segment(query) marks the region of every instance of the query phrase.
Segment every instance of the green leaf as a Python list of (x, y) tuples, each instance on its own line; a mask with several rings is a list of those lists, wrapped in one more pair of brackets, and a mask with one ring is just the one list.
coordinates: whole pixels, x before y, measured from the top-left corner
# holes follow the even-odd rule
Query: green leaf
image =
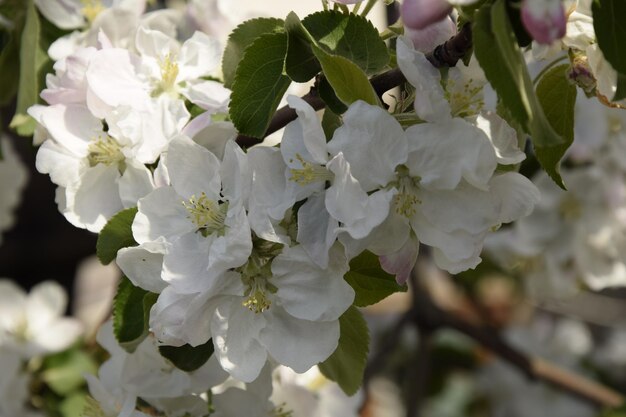
[(245, 49), (255, 41), (259, 37), (264, 34), (282, 31), (284, 23), (281, 19), (271, 18), (256, 18), (244, 22), (235, 28), (230, 35), (223, 55), (222, 68), (225, 86), (230, 88), (234, 80), (237, 68), (244, 54)]
[(203, 366), (209, 359), (213, 353), (214, 346), (211, 338), (205, 344), (194, 347), (188, 344), (179, 347), (169, 346), (159, 346), (159, 350), (162, 356), (169, 360), (178, 368), (186, 372), (191, 372)]
[(351, 395), (355, 394), (361, 385), (366, 364), (369, 347), (369, 333), (367, 325), (360, 311), (356, 307), (352, 306), (339, 319), (341, 332), (338, 346), (334, 353), (319, 366), (320, 371), (328, 378), (338, 383), (341, 388), (347, 395)]
[(43, 381), (58, 395), (65, 396), (81, 387), (85, 384), (84, 373), (96, 374), (98, 368), (97, 363), (86, 353), (76, 348), (47, 357), (44, 362), (44, 370), (41, 375)]
[(406, 292), (408, 287), (397, 284), (394, 276), (386, 272), (381, 268), (378, 257), (369, 251), (365, 251), (358, 256), (350, 261), (350, 270), (345, 276), (346, 281), (350, 284), (355, 291), (355, 297), (354, 306), (363, 307), (377, 303), (395, 292)]
[(121, 347), (132, 353), (148, 334), (148, 329), (150, 309), (157, 299), (158, 295), (147, 291), (133, 285), (131, 281), (126, 277), (122, 277), (118, 287), (116, 295), (113, 302), (113, 327), (116, 338)]
[(283, 74), (284, 61), (287, 50), (287, 35), (283, 33), (271, 33), (260, 36), (246, 49), (237, 69), (232, 88), (231, 102), (229, 107), (231, 119), (238, 131), (242, 134), (259, 138), (263, 137), (271, 119), (292, 80)]
[(527, 71), (526, 65), (507, 16), (505, 0), (497, 0), (493, 6), (483, 6), (476, 14), (473, 29), (474, 48), (476, 56), (487, 78), (496, 91), (499, 98), (510, 114), (523, 130), (530, 135), (538, 158), (544, 169), (549, 175), (560, 187), (565, 188), (558, 169), (558, 160), (553, 152), (554, 148), (565, 144), (565, 139), (558, 135), (554, 130), (546, 117), (534, 91), (533, 84)]
[(593, 23), (598, 45), (605, 58), (618, 73), (621, 77), (618, 81), (618, 90), (613, 98), (609, 97), (607, 98), (614, 101), (626, 98), (626, 83), (624, 77), (626, 77), (626, 54), (623, 47), (626, 43), (626, 22), (624, 18), (626, 15), (626, 2), (623, 0), (594, 0), (592, 4)]
[(564, 143), (550, 147), (538, 148), (536, 151), (537, 157), (542, 164), (554, 165), (558, 167), (558, 163), (566, 151), (571, 145), (574, 139), (574, 116), (577, 91), (576, 87), (570, 83), (567, 74), (570, 65), (565, 64), (554, 67), (545, 73), (537, 85), (536, 91), (538, 99), (549, 122), (552, 127), (561, 137), (565, 139)]
[(128, 209), (122, 210), (110, 219), (101, 231), (98, 237), (96, 248), (97, 255), (102, 264), (106, 265), (115, 260), (118, 251), (124, 247), (135, 246), (138, 244), (133, 238), (132, 229), (132, 224), (138, 208), (134, 207)]
[(362, 16), (334, 11), (321, 11), (308, 16), (302, 20), (302, 24), (315, 41), (317, 46), (329, 54), (341, 56), (353, 62), (367, 74), (371, 75), (380, 71), (388, 64), (390, 59), (387, 47), (372, 23)]
[(362, 100), (372, 105), (379, 105), (378, 97), (371, 84), (366, 74), (358, 66), (347, 59), (340, 56), (329, 55), (321, 49), (313, 45), (312, 47), (315, 54), (322, 66), (323, 71), (326, 78), (334, 90), (336, 95), (345, 105), (349, 105), (358, 100)]
[(5, 106), (13, 99), (17, 92), (19, 81), (19, 59), (20, 55), (19, 46), (19, 38), (16, 32), (12, 32), (12, 33), (5, 35), (9, 37), (5, 45), (0, 53), (0, 74), (3, 74), (0, 78), (0, 105)]
[(320, 77), (317, 85), (317, 89), (319, 96), (330, 110), (336, 114), (342, 114), (347, 111), (348, 107), (338, 98), (329, 82), (326, 77)]
[(335, 113), (329, 108), (327, 107), (324, 111), (321, 124), (327, 140), (328, 141), (332, 138), (336, 129), (342, 125), (342, 121), (341, 117)]
[(295, 82), (306, 82), (312, 78), (321, 71), (321, 67), (312, 50), (311, 44), (315, 42), (311, 36), (304, 27), (296, 14), (292, 11), (287, 17), (285, 21), (285, 26), (288, 36), (288, 48), (285, 60), (285, 70), (288, 76)]
[(27, 7), (25, 25), (22, 33), (20, 49), (20, 72), (17, 101), (16, 116), (11, 123), (11, 127), (15, 129), (21, 136), (29, 136), (33, 134), (36, 124), (32, 119), (28, 117), (26, 112), (28, 108), (39, 102), (39, 94), (41, 90), (43, 76), (46, 66), (50, 60), (44, 48), (43, 50), (41, 39), (41, 22), (33, 0), (30, 0)]
[(64, 398), (60, 403), (58, 407), (62, 417), (81, 417), (82, 413), (85, 408), (87, 400), (87, 395), (83, 392), (78, 392)]

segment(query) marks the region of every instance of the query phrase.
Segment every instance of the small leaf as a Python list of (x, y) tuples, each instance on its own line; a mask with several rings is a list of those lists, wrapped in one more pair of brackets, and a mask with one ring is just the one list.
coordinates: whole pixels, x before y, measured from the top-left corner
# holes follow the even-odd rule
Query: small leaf
[(20, 48), (20, 72), (17, 101), (16, 114), (21, 118), (14, 118), (11, 123), (11, 127), (16, 129), (17, 133), (23, 136), (29, 136), (33, 134), (36, 124), (32, 119), (26, 116), (27, 109), (33, 105), (39, 103), (39, 95), (46, 66), (50, 61), (48, 56), (46, 50), (42, 48), (41, 37), (41, 22), (33, 0), (30, 0), (27, 7), (25, 24), (22, 34)]
[(65, 396), (81, 387), (86, 383), (83, 374), (87, 373), (96, 374), (98, 366), (95, 361), (86, 353), (78, 349), (72, 349), (47, 357), (44, 361), (44, 370), (41, 376), (43, 381), (58, 395)]
[(333, 112), (337, 114), (342, 114), (346, 112), (348, 108), (337, 96), (335, 92), (326, 77), (320, 77), (317, 86), (317, 90), (320, 97), (328, 108)]
[(110, 219), (101, 231), (98, 237), (96, 248), (97, 255), (102, 264), (106, 265), (115, 260), (118, 251), (124, 247), (135, 246), (138, 244), (133, 238), (132, 229), (132, 224), (138, 208), (134, 207), (128, 209), (122, 210)]
[(576, 87), (570, 83), (566, 74), (569, 66), (564, 64), (552, 68), (540, 79), (536, 89), (538, 99), (549, 122), (552, 127), (559, 135), (565, 139), (565, 143), (553, 146), (537, 148), (536, 152), (538, 160), (544, 165), (553, 165), (558, 167), (558, 163), (566, 151), (571, 145), (574, 139), (574, 120), (575, 106), (577, 91)]
[(347, 59), (340, 56), (329, 55), (320, 48), (313, 46), (313, 51), (321, 64), (325, 76), (335, 92), (336, 96), (345, 104), (348, 106), (358, 100), (362, 100), (372, 105), (379, 105), (378, 97), (371, 84), (366, 74), (358, 66)]
[(381, 268), (378, 257), (371, 252), (365, 251), (358, 256), (350, 261), (350, 270), (345, 276), (346, 281), (350, 284), (355, 291), (355, 297), (354, 306), (363, 307), (377, 303), (395, 292), (406, 292), (408, 287), (398, 285), (394, 275), (389, 274)]
[(259, 138), (263, 137), (271, 119), (292, 80), (283, 74), (284, 61), (287, 50), (287, 35), (283, 33), (271, 33), (260, 36), (246, 49), (237, 69), (232, 88), (231, 102), (229, 107), (231, 119), (238, 131), (242, 134)]
[(361, 313), (356, 307), (352, 306), (339, 319), (341, 332), (338, 346), (334, 353), (325, 361), (318, 366), (320, 370), (326, 377), (337, 382), (344, 392), (348, 395), (352, 395), (356, 393), (361, 385), (366, 364), (369, 347), (369, 333), (367, 325)]
[(113, 302), (113, 327), (116, 338), (121, 347), (132, 353), (148, 334), (149, 319), (150, 309), (157, 299), (158, 295), (147, 291), (133, 285), (128, 278), (122, 277), (118, 287), (116, 295)]
[(350, 13), (346, 14), (335, 11), (321, 11), (308, 16), (302, 20), (302, 24), (319, 47), (330, 55), (342, 56), (355, 64), (369, 75), (375, 74), (381, 70), (388, 64), (390, 59), (387, 47), (373, 24), (364, 17)]
[(259, 37), (264, 34), (282, 31), (284, 23), (281, 19), (271, 18), (256, 18), (244, 22), (237, 26), (230, 35), (224, 51), (222, 63), (222, 69), (224, 80), (224, 86), (230, 88), (234, 80), (237, 68), (244, 54), (245, 49), (255, 41)]
[(205, 364), (210, 358), (214, 350), (212, 339), (209, 339), (205, 344), (194, 347), (188, 344), (179, 347), (169, 346), (159, 346), (159, 350), (162, 356), (169, 360), (178, 368), (186, 372), (191, 372), (196, 370)]
[(593, 23), (598, 45), (605, 58), (618, 73), (618, 89), (614, 97), (608, 99), (615, 101), (626, 98), (626, 63), (626, 53), (624, 53), (624, 46), (626, 43), (626, 22), (624, 18), (626, 15), (626, 2), (622, 0), (593, 0), (592, 5)]
[(512, 117), (531, 138), (536, 154), (544, 156), (539, 159), (544, 169), (549, 175), (560, 187), (565, 188), (558, 170), (558, 161), (550, 150), (566, 143), (565, 139), (558, 135), (554, 130), (547, 119), (536, 95), (526, 65), (509, 21), (504, 0), (497, 0), (492, 6), (488, 4), (480, 8), (476, 15), (476, 19), (473, 26), (474, 49), (476, 56), (487, 78), (498, 94), (499, 98)]

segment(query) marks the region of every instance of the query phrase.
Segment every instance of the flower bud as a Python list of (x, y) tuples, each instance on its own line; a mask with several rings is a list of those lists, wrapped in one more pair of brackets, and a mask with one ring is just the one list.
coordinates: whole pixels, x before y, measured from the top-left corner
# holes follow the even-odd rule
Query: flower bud
[(405, 29), (405, 33), (413, 42), (415, 49), (425, 54), (432, 51), (437, 46), (444, 43), (456, 34), (456, 26), (452, 20), (447, 16), (441, 20), (421, 30), (415, 30), (408, 28)]
[(556, 40), (562, 38), (566, 32), (567, 19), (564, 7), (561, 0), (524, 0), (522, 4), (521, 13), (521, 18), (525, 28), (535, 41), (541, 44), (550, 44)]
[(444, 0), (404, 0), (401, 10), (403, 20), (407, 28), (414, 29), (423, 29), (434, 23), (443, 19), (450, 11), (452, 7), (448, 1)]

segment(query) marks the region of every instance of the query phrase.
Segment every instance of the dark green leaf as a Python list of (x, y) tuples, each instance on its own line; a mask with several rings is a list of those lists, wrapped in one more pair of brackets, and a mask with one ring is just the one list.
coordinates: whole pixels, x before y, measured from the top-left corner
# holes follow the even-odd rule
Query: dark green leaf
[(328, 142), (332, 138), (336, 129), (342, 125), (342, 118), (327, 107), (324, 111), (322, 119), (322, 127), (324, 131), (326, 137)]
[(372, 105), (379, 105), (379, 100), (366, 74), (358, 66), (347, 59), (340, 56), (329, 55), (320, 48), (313, 46), (313, 51), (321, 64), (325, 76), (337, 96), (345, 105), (349, 105), (358, 100), (362, 100)]
[(275, 32), (282, 31), (284, 23), (281, 19), (271, 18), (255, 18), (242, 23), (231, 33), (227, 42), (222, 61), (222, 69), (224, 80), (224, 85), (230, 88), (234, 80), (238, 65), (244, 54), (245, 49), (255, 41), (259, 37), (264, 34)]
[(133, 285), (131, 281), (126, 277), (122, 277), (118, 287), (116, 295), (113, 302), (113, 325), (114, 333), (119, 344), (126, 350), (132, 353), (140, 343), (144, 340), (148, 333), (149, 317), (150, 309), (157, 299), (158, 295), (147, 291)]
[(526, 65), (507, 16), (505, 0), (499, 0), (492, 6), (486, 5), (477, 12), (473, 28), (474, 50), (480, 64), (487, 78), (498, 94), (499, 98), (509, 113), (525, 132), (530, 135), (537, 155), (543, 155), (539, 159), (544, 169), (557, 184), (564, 188), (558, 169), (558, 160), (552, 150), (557, 147), (566, 143), (565, 139), (558, 135), (551, 126), (544, 113), (535, 93)]
[(536, 91), (538, 99), (549, 122), (552, 127), (561, 137), (565, 139), (564, 143), (550, 147), (536, 148), (536, 156), (543, 165), (558, 166), (559, 161), (572, 143), (574, 139), (574, 114), (577, 91), (576, 87), (570, 83), (566, 73), (570, 66), (565, 64), (554, 67), (545, 73), (537, 85)]
[(329, 54), (341, 56), (353, 62), (367, 74), (372, 75), (383, 69), (389, 63), (389, 55), (387, 47), (372, 23), (362, 16), (351, 14), (346, 14), (335, 11), (321, 11), (308, 16), (302, 20), (302, 24), (316, 42), (316, 45)]
[(9, 38), (6, 44), (3, 48), (0, 54), (0, 74), (3, 74), (0, 78), (0, 105), (7, 105), (15, 96), (18, 90), (19, 78), (19, 58), (20, 54), (19, 47), (19, 38), (15, 32), (7, 35)]
[(169, 360), (178, 368), (186, 372), (191, 372), (203, 366), (209, 359), (213, 353), (214, 346), (211, 338), (205, 344), (193, 347), (188, 344), (179, 347), (167, 346), (160, 346), (159, 350), (162, 356)]
[(138, 244), (133, 238), (132, 229), (132, 224), (138, 208), (134, 207), (128, 209), (122, 210), (110, 219), (101, 231), (98, 237), (96, 248), (97, 255), (100, 261), (106, 265), (115, 260), (118, 251), (124, 247), (135, 246)]
[(609, 100), (617, 101), (626, 97), (626, 84), (623, 77), (626, 77), (626, 54), (624, 50), (624, 45), (626, 45), (626, 23), (625, 19), (626, 13), (626, 2), (623, 0), (594, 0), (592, 4), (593, 23), (598, 45), (605, 58), (618, 73), (622, 75), (622, 79), (618, 84), (618, 90), (614, 97), (608, 97)]
[(283, 74), (284, 61), (287, 50), (287, 35), (283, 33), (271, 33), (260, 36), (246, 49), (244, 55), (239, 64), (232, 87), (232, 92), (229, 110), (231, 119), (239, 132), (242, 134), (259, 138), (263, 137), (271, 119), (292, 80)]
[(41, 25), (40, 19), (33, 0), (30, 0), (27, 7), (25, 25), (22, 34), (20, 48), (20, 72), (17, 101), (16, 114), (11, 123), (11, 127), (15, 129), (20, 135), (29, 136), (33, 134), (36, 124), (26, 113), (27, 109), (33, 105), (39, 103), (39, 94), (42, 88), (42, 81), (45, 68), (50, 60), (42, 44)]
[(295, 13), (291, 12), (287, 17), (285, 21), (285, 26), (288, 36), (288, 49), (285, 61), (285, 71), (294, 82), (305, 82), (311, 79), (321, 71), (321, 67), (312, 50), (311, 45), (314, 41), (304, 27)]
[(317, 86), (317, 90), (320, 97), (324, 102), (329, 109), (336, 114), (342, 114), (347, 111), (348, 107), (338, 98), (328, 80), (324, 77), (320, 77)]
[(395, 292), (405, 292), (408, 287), (397, 284), (394, 276), (386, 272), (381, 268), (378, 257), (371, 252), (365, 251), (350, 262), (350, 270), (345, 276), (346, 281), (350, 284), (355, 291), (355, 297), (354, 306), (363, 307), (377, 303)]
[(325, 361), (319, 365), (320, 371), (328, 378), (337, 382), (344, 392), (348, 395), (352, 395), (356, 393), (362, 382), (369, 349), (369, 333), (367, 325), (361, 313), (356, 307), (352, 306), (339, 318), (341, 333), (338, 346), (334, 353)]

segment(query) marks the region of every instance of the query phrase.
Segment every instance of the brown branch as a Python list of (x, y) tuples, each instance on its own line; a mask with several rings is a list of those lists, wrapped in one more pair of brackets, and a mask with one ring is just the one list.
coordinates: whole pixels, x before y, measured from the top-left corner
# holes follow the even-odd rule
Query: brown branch
[[(456, 65), (457, 61), (463, 57), (470, 49), (472, 45), (471, 26), (467, 23), (459, 33), (443, 44), (438, 46), (431, 52), (426, 55), (427, 59), (437, 68)], [(297, 118), (296, 111), (285, 105), (277, 111), (271, 121), (263, 137), (259, 138), (242, 135), (239, 135), (236, 140), (239, 145), (243, 147), (249, 147), (262, 142), (264, 138), (286, 126), (289, 123)], [(375, 76), (370, 81), (374, 89), (379, 96), (392, 89), (399, 86), (407, 80), (398, 68), (397, 68)], [(319, 96), (315, 87), (312, 87), (310, 91), (301, 98), (316, 110), (320, 110), (324, 108), (325, 104)]]

